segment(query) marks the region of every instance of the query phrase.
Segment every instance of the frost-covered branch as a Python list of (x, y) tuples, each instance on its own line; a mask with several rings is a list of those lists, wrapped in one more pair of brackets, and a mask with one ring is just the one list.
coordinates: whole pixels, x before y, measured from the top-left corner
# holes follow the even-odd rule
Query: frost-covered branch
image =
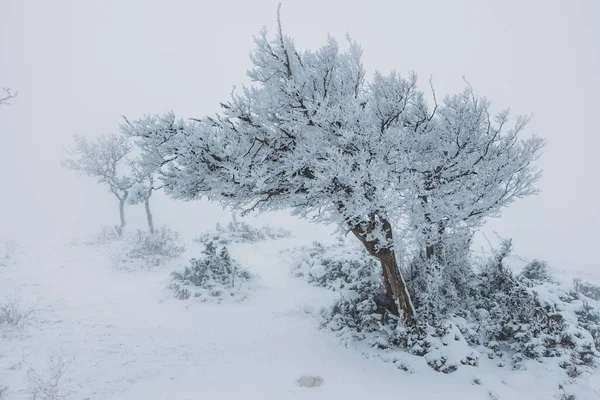
[(10, 88), (2, 88), (0, 95), (0, 106), (10, 104), (10, 100), (15, 98), (17, 96), (18, 92), (12, 92)]

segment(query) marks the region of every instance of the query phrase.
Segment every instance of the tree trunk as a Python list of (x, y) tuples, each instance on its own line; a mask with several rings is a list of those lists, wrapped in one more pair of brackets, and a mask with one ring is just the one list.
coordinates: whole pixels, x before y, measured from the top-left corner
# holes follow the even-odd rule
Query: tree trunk
[[(443, 243), (442, 236), (445, 231), (445, 225), (443, 221), (439, 221), (437, 225), (437, 240), (433, 244), (429, 244), (425, 246), (426, 259), (429, 260), (436, 256), (441, 256), (438, 254), (443, 247), (444, 241)], [(432, 224), (429, 219), (430, 226)]]
[(432, 245), (427, 245), (426, 248), (426, 252), (425, 250), (426, 255), (426, 259), (428, 260), (433, 258), (434, 254), (434, 246)]
[[(405, 283), (399, 270), (395, 254), (392, 245), (392, 231), (391, 224), (386, 219), (378, 218), (376, 223), (374, 214), (373, 220), (365, 226), (356, 225), (350, 229), (356, 237), (360, 240), (371, 255), (377, 258), (380, 262), (382, 267), (383, 279), (390, 309), (388, 310), (393, 314), (399, 316), (401, 310), (405, 322), (409, 325), (414, 325), (414, 309)], [(381, 243), (379, 239), (368, 238), (378, 224), (381, 224), (380, 228), (385, 235), (388, 243)]]
[(405, 320), (408, 325), (414, 324), (414, 311), (408, 290), (399, 270), (394, 250), (386, 250), (375, 256), (379, 259), (381, 264), (383, 273), (383, 278), (386, 288), (388, 301), (391, 305), (392, 311), (395, 315), (399, 315), (401, 309)]
[[(432, 225), (431, 215), (428, 211), (424, 214), (425, 224), (422, 232), (425, 237), (426, 244), (425, 247), (425, 259), (428, 260), (432, 259), (434, 255), (434, 245), (430, 243), (430, 239), (431, 233), (430, 229)], [(418, 197), (422, 204), (425, 209), (427, 204), (429, 200), (427, 195), (419, 195)]]
[(125, 213), (124, 209), (126, 196), (125, 198), (125, 196), (121, 198), (119, 198), (119, 206), (120, 222), (119, 231), (121, 235), (125, 226), (126, 226)]
[(151, 234), (155, 233), (154, 232), (153, 216), (152, 216), (149, 203), (149, 198), (150, 197), (146, 198), (144, 202), (148, 227)]

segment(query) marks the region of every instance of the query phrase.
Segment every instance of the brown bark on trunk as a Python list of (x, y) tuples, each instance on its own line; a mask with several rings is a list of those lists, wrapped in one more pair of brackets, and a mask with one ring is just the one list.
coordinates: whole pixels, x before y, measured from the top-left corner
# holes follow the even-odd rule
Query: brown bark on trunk
[(399, 315), (401, 309), (405, 320), (411, 326), (414, 322), (414, 312), (407, 288), (398, 268), (394, 250), (389, 250), (382, 252), (376, 256), (379, 260), (381, 264), (383, 272), (383, 277), (386, 288), (388, 300), (394, 309), (390, 310), (396, 315)]
[(426, 247), (426, 259), (428, 260), (432, 258), (433, 258), (434, 254), (434, 247), (433, 245), (429, 245), (427, 246)]
[[(400, 273), (394, 251), (389, 245), (392, 241), (392, 231), (391, 224), (386, 219), (378, 218), (377, 222), (371, 221), (366, 228), (359, 225), (351, 227), (353, 234), (360, 240), (371, 255), (377, 258), (380, 262), (382, 267), (383, 279), (390, 309), (388, 310), (393, 314), (399, 316), (401, 310), (405, 322), (410, 325), (414, 325), (414, 311), (406, 285)], [(385, 234), (388, 243), (382, 243), (377, 239), (371, 239), (367, 236), (373, 232), (377, 223), (381, 224), (380, 228)]]

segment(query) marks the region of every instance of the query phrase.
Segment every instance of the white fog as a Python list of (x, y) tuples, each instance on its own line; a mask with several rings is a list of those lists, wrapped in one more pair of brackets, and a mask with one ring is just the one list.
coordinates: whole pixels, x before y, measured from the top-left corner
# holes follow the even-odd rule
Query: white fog
[[(41, 1), (0, 0), (0, 87), (16, 95), (0, 107), (0, 399), (288, 399), (436, 398), (459, 399), (600, 399), (600, 382), (596, 369), (600, 352), (600, 269), (596, 248), (600, 237), (600, 193), (596, 155), (600, 142), (595, 122), (600, 83), (600, 4), (593, 0), (475, 1), (282, 1), (281, 10), (282, 40), (278, 30), (278, 1)], [(140, 169), (157, 184), (149, 201), (157, 232), (149, 233), (143, 204), (124, 204), (127, 225), (119, 231), (119, 204), (107, 182), (63, 167), (77, 135), (92, 143), (103, 134), (121, 135), (131, 145)], [(432, 190), (423, 170), (437, 153), (461, 150), (461, 137), (485, 160), (458, 174), (462, 183)], [(455, 138), (452, 128), (487, 114), (491, 120), (505, 108), (511, 114), (496, 143), (480, 124)], [(184, 120), (168, 144), (158, 146), (164, 116), (171, 112)], [(518, 114), (533, 117), (513, 141), (508, 139)], [(347, 94), (348, 77), (360, 76), (360, 62), (366, 71), (353, 96)], [(487, 163), (486, 139), (494, 149), (512, 148)], [(253, 41), (265, 26), (271, 44), (263, 49)], [(356, 61), (346, 34), (362, 48), (362, 60)], [(540, 266), (533, 261), (541, 260), (548, 279), (526, 275)], [(534, 134), (546, 142), (539, 151), (525, 142)], [(389, 275), (383, 252), (391, 252), (396, 277)], [(319, 214), (313, 224), (291, 212)], [(173, 253), (150, 254), (167, 241)], [(395, 70), (401, 79), (378, 80), (377, 70), (385, 77)], [(387, 121), (382, 106), (401, 110)], [(514, 203), (496, 192), (514, 190)], [(395, 242), (388, 239), (387, 221), (393, 224)], [(339, 42), (339, 48), (327, 47), (328, 34)], [(154, 125), (141, 119), (154, 114), (161, 116)], [(486, 181), (485, 168), (496, 173), (496, 181)], [(412, 71), (418, 75), (416, 90), (409, 86)], [(280, 146), (279, 129), (292, 141)], [(154, 156), (174, 160), (157, 167)], [(327, 90), (310, 83), (331, 80)], [(370, 129), (381, 116), (381, 132)], [(453, 103), (444, 97), (465, 94)], [(528, 181), (539, 169), (542, 178)], [(489, 110), (478, 95), (491, 101)], [(428, 106), (418, 102), (420, 90)], [(244, 94), (244, 84), (256, 88)]]

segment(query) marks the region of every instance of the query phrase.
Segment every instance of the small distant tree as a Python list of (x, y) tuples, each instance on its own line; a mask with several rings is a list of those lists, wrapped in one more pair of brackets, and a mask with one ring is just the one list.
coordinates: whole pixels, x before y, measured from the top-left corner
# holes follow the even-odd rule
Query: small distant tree
[[(159, 182), (160, 168), (166, 163), (157, 149), (161, 144), (150, 141), (141, 140), (136, 143), (140, 147), (143, 157), (139, 157), (130, 163), (136, 183), (133, 187), (128, 198), (128, 203), (133, 205), (144, 203), (149, 231), (154, 234), (155, 229), (154, 227), (153, 216), (150, 209), (150, 199), (154, 191), (162, 189), (163, 185)], [(135, 137), (134, 133), (127, 128), (134, 126), (123, 116), (125, 122), (122, 126), (122, 130), (125, 135), (131, 137)]]
[(119, 233), (121, 233), (126, 224), (124, 207), (130, 190), (135, 181), (130, 174), (129, 167), (126, 157), (132, 152), (132, 145), (127, 138), (113, 134), (104, 134), (93, 140), (89, 140), (79, 135), (74, 135), (74, 147), (67, 149), (68, 157), (61, 161), (62, 166), (79, 174), (97, 178), (99, 183), (108, 186), (109, 190), (119, 201), (119, 212), (120, 220)]
[(18, 92), (11, 92), (11, 89), (7, 88), (3, 88), (0, 94), (0, 106), (4, 105), (8, 105), (10, 100), (16, 97), (17, 93)]
[(177, 120), (174, 115), (152, 116), (123, 125), (123, 132), (138, 138), (145, 162), (160, 169), (166, 192), (178, 198), (190, 200), (204, 196), (245, 212), (292, 208), (296, 214), (318, 221), (337, 222), (343, 231), (351, 232), (381, 264), (390, 313), (403, 316), (408, 325), (415, 321), (414, 311), (406, 285), (398, 267), (394, 246), (393, 227), (409, 225), (428, 249), (437, 239), (430, 233), (458, 230), (472, 218), (488, 216), (517, 197), (529, 194), (537, 176), (531, 164), (541, 145), (517, 139), (523, 121), (506, 135), (501, 134), (502, 119), (497, 127), (485, 129), (487, 103), (472, 96), (450, 97), (442, 104), (429, 108), (413, 74), (406, 79), (393, 72), (386, 76), (376, 72), (372, 81), (367, 84), (361, 59), (362, 49), (349, 38), (348, 50), (342, 52), (334, 39), (316, 51), (299, 52), (290, 38), (284, 36), (280, 24), (274, 41), (269, 40), (264, 29), (256, 39), (256, 48), (251, 56), (254, 67), (247, 72), (253, 83), (221, 105), (222, 114), (190, 120)]
[(138, 162), (133, 162), (131, 165), (135, 182), (130, 189), (127, 198), (127, 204), (134, 205), (143, 203), (144, 205), (149, 232), (154, 234), (155, 230), (153, 216), (150, 207), (150, 199), (154, 191), (158, 190), (162, 187), (156, 184), (155, 174), (154, 171), (148, 171)]

